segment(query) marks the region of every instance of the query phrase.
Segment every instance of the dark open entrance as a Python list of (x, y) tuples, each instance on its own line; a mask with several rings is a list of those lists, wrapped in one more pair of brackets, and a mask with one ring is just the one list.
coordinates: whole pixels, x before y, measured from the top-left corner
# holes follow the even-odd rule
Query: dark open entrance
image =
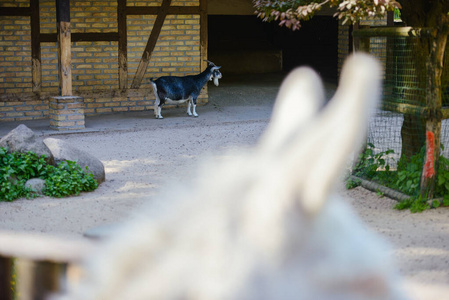
[(287, 72), (298, 66), (305, 65), (313, 67), (326, 80), (336, 80), (338, 56), (337, 46), (338, 30), (338, 21), (330, 16), (316, 16), (312, 19), (302, 23), (302, 28), (298, 31), (292, 31), (286, 28), (279, 27), (277, 23), (271, 23), (263, 22), (255, 16), (219, 15), (208, 15), (208, 55), (211, 60), (223, 66), (223, 72), (230, 74), (243, 74), (275, 72)]

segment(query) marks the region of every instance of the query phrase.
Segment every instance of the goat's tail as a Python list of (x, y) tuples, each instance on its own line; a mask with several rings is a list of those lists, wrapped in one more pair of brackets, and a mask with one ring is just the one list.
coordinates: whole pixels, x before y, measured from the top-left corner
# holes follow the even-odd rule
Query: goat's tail
[(156, 100), (158, 96), (157, 95), (157, 86), (155, 82), (155, 78), (154, 77), (150, 79), (150, 81), (153, 87), (153, 91), (156, 98)]

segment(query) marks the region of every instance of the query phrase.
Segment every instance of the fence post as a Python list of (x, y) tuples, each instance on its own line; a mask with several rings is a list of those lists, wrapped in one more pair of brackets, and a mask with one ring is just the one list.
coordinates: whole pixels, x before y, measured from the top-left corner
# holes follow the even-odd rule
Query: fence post
[(428, 38), (433, 39), (429, 55), (426, 62), (426, 107), (429, 113), (426, 116), (426, 151), (421, 180), (420, 192), (422, 199), (433, 199), (434, 197), (438, 168), (438, 162), (440, 153), (441, 137), (441, 121), (443, 116), (442, 111), (442, 87), (441, 83), (443, 70), (444, 53), (446, 48), (447, 40), (447, 33), (434, 33), (428, 34)]
[(12, 288), (11, 284), (12, 278), (12, 259), (7, 257), (0, 256), (0, 300), (12, 300), (13, 298)]
[[(370, 37), (362, 36), (353, 34), (353, 43), (354, 43), (353, 47), (354, 51), (357, 51), (369, 53), (370, 49)], [(353, 29), (353, 33), (357, 30), (363, 29), (367, 29), (370, 27), (368, 26), (362, 26), (358, 24), (355, 24)]]

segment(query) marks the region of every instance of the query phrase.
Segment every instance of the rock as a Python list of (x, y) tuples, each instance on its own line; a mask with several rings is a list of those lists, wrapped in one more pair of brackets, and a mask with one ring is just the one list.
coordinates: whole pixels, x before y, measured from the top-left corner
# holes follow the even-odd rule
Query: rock
[(8, 148), (8, 152), (15, 152), (26, 153), (30, 151), (34, 152), (39, 156), (45, 155), (48, 164), (54, 164), (53, 156), (50, 151), (47, 147), (42, 141), (43, 140), (38, 139), (34, 132), (25, 125), (21, 124), (6, 135), (0, 139), (0, 147)]
[(100, 183), (105, 181), (105, 176), (104, 165), (100, 160), (88, 153), (73, 146), (65, 141), (53, 138), (46, 138), (43, 142), (50, 150), (54, 158), (56, 164), (57, 164), (63, 161), (76, 161), (82, 168), (86, 173), (85, 167), (88, 166), (88, 171), (92, 173), (97, 182)]
[(29, 188), (35, 192), (40, 195), (43, 195), (43, 191), (45, 187), (45, 180), (38, 178), (34, 178), (29, 180), (25, 183), (25, 187), (28, 188)]

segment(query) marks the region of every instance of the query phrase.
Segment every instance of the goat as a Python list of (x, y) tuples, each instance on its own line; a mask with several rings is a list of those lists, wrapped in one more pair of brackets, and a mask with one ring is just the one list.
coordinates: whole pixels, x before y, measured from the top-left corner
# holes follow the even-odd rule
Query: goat
[(206, 163), (193, 184), (174, 190), (161, 201), (162, 207), (153, 205), (116, 231), (86, 266), (87, 277), (61, 300), (142, 299), (298, 299), (393, 300), (406, 299), (400, 287), (397, 275), (387, 254), (389, 249), (378, 236), (368, 230), (343, 200), (330, 192), (349, 155), (361, 143), (366, 127), (369, 113), (380, 97), (381, 68), (377, 61), (365, 54), (356, 54), (345, 63), (339, 87), (333, 99), (322, 109), (324, 97), (322, 82), (317, 74), (309, 68), (295, 69), (283, 82), (274, 107), (272, 119), (259, 144), (252, 149), (243, 150), (224, 160)]
[[(207, 82), (213, 80), (215, 85), (218, 86), (219, 84), (218, 80), (222, 78), (222, 74), (219, 70), (222, 66), (217, 66), (213, 63), (206, 60), (208, 63), (208, 67), (200, 74), (181, 77), (177, 76), (164, 76), (154, 80), (154, 77), (151, 81), (155, 97), (154, 106), (154, 114), (157, 119), (163, 119), (161, 112), (162, 106), (166, 103), (173, 104), (171, 103), (179, 104), (188, 102), (187, 113), (190, 116), (198, 117), (196, 110), (197, 99), (202, 89)], [(191, 105), (193, 109), (193, 114), (191, 111)]]

